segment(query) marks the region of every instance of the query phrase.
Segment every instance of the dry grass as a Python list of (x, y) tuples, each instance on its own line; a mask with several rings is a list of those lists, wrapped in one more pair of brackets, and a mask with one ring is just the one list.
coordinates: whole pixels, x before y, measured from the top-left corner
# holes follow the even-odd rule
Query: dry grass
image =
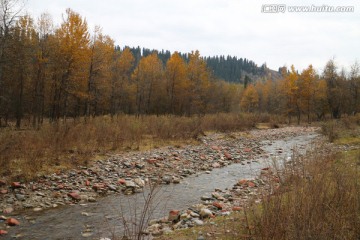
[(360, 162), (358, 154), (356, 162), (342, 156), (340, 161), (338, 156), (329, 156), (325, 158), (314, 157), (305, 161), (298, 171), (288, 171), (285, 177), (285, 184), (277, 194), (265, 197), (260, 210), (256, 207), (250, 212), (252, 224), (254, 228), (251, 235), (255, 238), (268, 239), (358, 239), (360, 235), (360, 176), (359, 167)]
[(189, 143), (194, 143), (198, 137), (208, 131), (237, 131), (251, 128), (258, 122), (264, 122), (272, 119), (270, 115), (240, 114), (218, 114), (192, 117), (168, 116), (145, 116), (138, 118), (134, 116), (120, 115), (112, 118), (105, 116), (88, 119), (69, 120), (65, 123), (45, 124), (38, 131), (30, 128), (19, 130), (8, 128), (0, 129), (0, 178), (7, 177), (15, 180), (24, 181), (30, 180), (39, 175), (61, 169), (82, 165), (87, 165), (90, 161), (98, 156), (106, 153), (133, 150), (145, 150), (171, 144), (178, 146)]

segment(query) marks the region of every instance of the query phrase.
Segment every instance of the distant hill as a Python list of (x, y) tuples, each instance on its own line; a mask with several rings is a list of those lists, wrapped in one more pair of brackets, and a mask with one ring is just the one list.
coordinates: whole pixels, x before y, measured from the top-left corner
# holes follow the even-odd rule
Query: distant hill
[[(267, 67), (265, 62), (259, 67), (256, 63), (246, 58), (238, 58), (234, 56), (222, 56), (213, 56), (203, 57), (206, 62), (208, 67), (213, 71), (213, 74), (216, 78), (224, 80), (228, 82), (239, 83), (250, 82), (265, 81), (269, 79), (276, 80), (280, 78), (281, 76), (278, 71), (272, 70)], [(159, 57), (163, 62), (165, 64), (171, 56), (171, 52), (167, 50), (162, 50), (160, 51), (152, 49), (136, 47), (129, 47), (135, 58), (136, 64), (140, 61), (141, 57), (147, 56), (156, 51)], [(188, 53), (179, 53), (185, 61), (188, 61)], [(122, 48), (117, 47), (118, 51)]]

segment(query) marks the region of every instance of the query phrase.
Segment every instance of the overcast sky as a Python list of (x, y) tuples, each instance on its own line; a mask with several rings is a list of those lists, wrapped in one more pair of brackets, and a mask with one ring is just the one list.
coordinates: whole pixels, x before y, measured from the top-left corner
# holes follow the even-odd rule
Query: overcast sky
[[(67, 7), (77, 12), (87, 20), (90, 30), (96, 25), (100, 25), (104, 33), (109, 35), (121, 46), (136, 46), (174, 51), (189, 52), (193, 50), (199, 50), (202, 56), (225, 55), (231, 55), (250, 59), (259, 65), (266, 62), (269, 67), (277, 70), (279, 66), (294, 64), (297, 69), (301, 70), (311, 64), (321, 72), (327, 60), (334, 57), (339, 66), (347, 68), (360, 58), (360, 0), (342, 1), (323, 1), (273, 0), (269, 1), (259, 0), (244, 1), (236, 0), (90, 0), (27, 0), (26, 11), (36, 19), (43, 12), (51, 13), (55, 23), (59, 25)], [(272, 3), (291, 5), (306, 5), (355, 6), (354, 13), (291, 13), (287, 11), (283, 13), (261, 13), (262, 5)]]

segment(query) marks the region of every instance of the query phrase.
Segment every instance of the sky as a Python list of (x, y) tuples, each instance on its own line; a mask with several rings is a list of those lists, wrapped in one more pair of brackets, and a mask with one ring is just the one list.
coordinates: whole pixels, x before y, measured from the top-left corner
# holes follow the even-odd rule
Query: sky
[[(70, 8), (86, 19), (91, 31), (97, 25), (102, 26), (103, 33), (112, 37), (117, 45), (135, 47), (139, 46), (152, 49), (188, 52), (199, 49), (201, 56), (230, 55), (250, 59), (259, 65), (266, 63), (269, 68), (276, 70), (281, 66), (293, 66), (300, 71), (311, 63), (320, 73), (329, 59), (334, 59), (340, 69), (344, 67), (349, 70), (351, 65), (360, 59), (360, 0), (331, 1), (265, 0), (129, 0), (27, 0), (24, 10), (36, 19), (45, 12), (51, 15), (56, 26), (61, 24), (66, 9)], [(354, 12), (341, 13), (317, 12), (288, 12), (288, 6), (320, 6), (325, 5), (332, 6), (354, 6)], [(274, 13), (264, 13), (261, 9), (268, 10), (270, 4), (286, 4), (286, 12)]]

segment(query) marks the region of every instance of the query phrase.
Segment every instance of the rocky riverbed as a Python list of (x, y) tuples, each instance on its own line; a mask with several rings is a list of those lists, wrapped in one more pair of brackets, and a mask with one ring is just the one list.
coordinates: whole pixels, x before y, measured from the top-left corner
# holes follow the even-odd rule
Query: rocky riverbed
[[(148, 182), (153, 180), (159, 181), (163, 184), (185, 184), (189, 178), (196, 179), (198, 175), (211, 175), (219, 169), (225, 169), (234, 163), (244, 167), (283, 153), (286, 151), (281, 144), (270, 151), (266, 148), (283, 139), (290, 139), (315, 133), (316, 128), (308, 127), (287, 127), (278, 129), (256, 130), (247, 132), (223, 134), (218, 133), (210, 134), (201, 138), (201, 144), (194, 146), (186, 146), (181, 148), (169, 147), (143, 152), (135, 152), (109, 156), (105, 160), (98, 161), (87, 167), (81, 166), (77, 169), (55, 173), (41, 177), (36, 181), (28, 183), (0, 181), (0, 213), (4, 216), (0, 216), (0, 229), (5, 236), (20, 231), (12, 230), (20, 227), (9, 227), (13, 225), (22, 224), (21, 220), (29, 221), (27, 228), (31, 228), (32, 215), (38, 216), (50, 213), (45, 209), (53, 209), (51, 213), (69, 211), (68, 209), (94, 204), (100, 204), (102, 197), (109, 195), (130, 195), (142, 191)], [(241, 199), (246, 199), (265, 184), (261, 178), (253, 181), (243, 180), (242, 183), (229, 179), (231, 185), (236, 184), (231, 192), (219, 189), (203, 196), (202, 203), (183, 212), (176, 210), (169, 217), (170, 221), (179, 225), (168, 225), (169, 229), (194, 225), (202, 223), (202, 218), (217, 214), (218, 209), (222, 215), (230, 211), (242, 208)], [(167, 227), (161, 226), (160, 221), (152, 221), (149, 231), (155, 234), (166, 231)], [(83, 226), (81, 232), (83, 237), (94, 235)], [(259, 165), (258, 169), (268, 170), (265, 165)], [(78, 239), (77, 237), (71, 238), (59, 238), (48, 238), (50, 239)], [(87, 209), (83, 211), (85, 217), (88, 217)], [(192, 221), (177, 221), (189, 218)], [(67, 205), (78, 205), (69, 207), (60, 207)], [(236, 179), (244, 178), (240, 175)], [(179, 224), (179, 222), (186, 223), (185, 225)], [(35, 237), (31, 239), (44, 239)], [(19, 237), (25, 235), (20, 233)]]

